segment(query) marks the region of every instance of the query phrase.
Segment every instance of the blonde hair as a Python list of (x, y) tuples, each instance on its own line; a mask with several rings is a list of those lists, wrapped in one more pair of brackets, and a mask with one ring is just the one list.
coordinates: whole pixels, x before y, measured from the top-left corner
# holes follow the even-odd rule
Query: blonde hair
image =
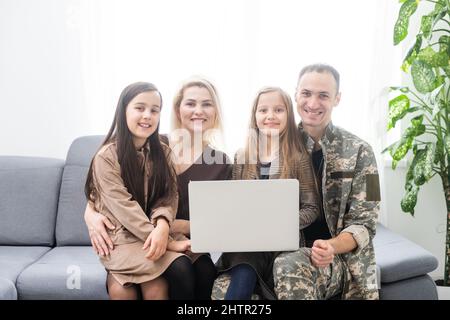
[(279, 136), (280, 142), (280, 151), (284, 162), (279, 164), (281, 168), (280, 178), (289, 178), (294, 174), (291, 169), (295, 168), (295, 162), (298, 162), (302, 157), (307, 156), (305, 147), (300, 140), (294, 114), (292, 101), (290, 97), (285, 91), (278, 87), (265, 87), (258, 91), (254, 100), (252, 107), (249, 129), (246, 146), (244, 151), (245, 163), (243, 174), (244, 178), (250, 172), (256, 172), (257, 168), (255, 163), (251, 161), (251, 156), (255, 154), (259, 155), (259, 137), (260, 131), (257, 126), (256, 119), (256, 113), (260, 97), (263, 94), (275, 92), (280, 94), (287, 111), (287, 121), (286, 126), (280, 134)]
[(203, 140), (206, 144), (223, 149), (223, 121), (219, 95), (214, 85), (208, 80), (202, 77), (197, 76), (193, 76), (184, 81), (176, 93), (173, 100), (173, 106), (171, 123), (172, 125), (172, 130), (181, 129), (182, 127), (179, 110), (180, 110), (180, 106), (183, 99), (185, 90), (192, 87), (196, 87), (205, 88), (209, 93), (211, 97), (213, 106), (215, 107), (216, 113), (212, 130), (203, 133)]

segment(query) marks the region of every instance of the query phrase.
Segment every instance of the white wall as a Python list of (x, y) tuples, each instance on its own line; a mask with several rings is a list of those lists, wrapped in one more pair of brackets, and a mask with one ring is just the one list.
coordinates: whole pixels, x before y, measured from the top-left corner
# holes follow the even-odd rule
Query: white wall
[[(334, 115), (335, 123), (342, 125), (369, 141), (375, 134), (369, 111), (370, 100), (378, 93), (371, 84), (371, 66), (374, 29), (384, 27), (384, 14), (381, 18), (375, 15), (378, 2), (390, 3), (390, 0), (367, 0), (364, 4), (358, 0), (346, 0), (344, 4), (331, 0), (304, 1), (288, 0), (193, 0), (189, 1), (173, 0), (0, 0), (0, 92), (2, 99), (0, 118), (0, 154), (28, 155), (64, 158), (71, 142), (75, 137), (91, 134), (105, 134), (109, 128), (120, 91), (129, 83), (142, 80), (154, 82), (162, 93), (165, 102), (161, 121), (161, 132), (169, 131), (170, 106), (173, 94), (180, 81), (194, 74), (206, 75), (217, 85), (223, 104), (226, 140), (230, 154), (242, 145), (247, 128), (251, 103), (257, 90), (264, 85), (278, 85), (293, 95), (299, 70), (303, 65), (316, 62), (326, 62), (336, 66), (342, 74), (342, 100)], [(349, 10), (365, 10), (374, 14), (365, 16), (353, 13)], [(335, 14), (337, 10), (350, 11), (350, 18)], [(391, 55), (378, 54), (377, 59), (389, 62)]]
[(84, 94), (82, 89), (80, 55), (78, 38), (67, 27), (67, 2), (55, 0), (28, 1), (24, 0), (0, 0), (0, 7), (0, 154), (19, 155), (29, 155), (64, 158), (70, 143), (74, 138), (87, 133), (86, 112), (84, 105)]
[(442, 183), (439, 177), (434, 177), (429, 183), (424, 185), (420, 190), (414, 216), (403, 212), (400, 206), (400, 202), (403, 196), (406, 171), (405, 167), (400, 165), (395, 171), (387, 167), (385, 169), (385, 180), (387, 181), (388, 189), (383, 199), (386, 203), (388, 209), (387, 222), (388, 227), (428, 250), (439, 260), (439, 266), (431, 275), (434, 279), (443, 278), (444, 271), (446, 216), (446, 207), (443, 191)]

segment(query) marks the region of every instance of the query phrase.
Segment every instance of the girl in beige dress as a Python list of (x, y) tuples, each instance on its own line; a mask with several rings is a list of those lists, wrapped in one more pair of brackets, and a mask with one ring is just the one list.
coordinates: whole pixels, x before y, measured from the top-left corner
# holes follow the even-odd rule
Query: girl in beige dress
[(170, 241), (169, 229), (175, 218), (178, 202), (176, 176), (169, 147), (160, 141), (158, 130), (162, 103), (161, 95), (155, 86), (149, 83), (140, 82), (129, 85), (122, 91), (111, 128), (99, 150), (94, 157), (89, 168), (85, 189), (86, 196), (95, 209), (107, 218), (114, 226), (113, 230), (108, 230), (108, 234), (115, 248), (109, 255), (100, 255), (100, 260), (108, 272), (107, 284), (109, 291), (114, 291), (116, 286), (123, 288), (124, 298), (137, 299), (136, 285), (140, 288), (143, 299), (165, 299), (167, 290), (157, 290), (167, 286), (176, 288), (173, 299), (192, 299), (194, 295), (193, 274), (192, 265), (189, 258), (178, 251), (186, 251), (183, 242)]

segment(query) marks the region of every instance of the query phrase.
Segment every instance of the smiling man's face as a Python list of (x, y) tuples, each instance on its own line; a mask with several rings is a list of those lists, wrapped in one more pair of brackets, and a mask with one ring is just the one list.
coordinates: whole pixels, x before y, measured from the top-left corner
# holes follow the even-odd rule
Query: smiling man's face
[(297, 110), (302, 119), (303, 126), (306, 130), (311, 129), (315, 131), (324, 131), (327, 126), (330, 122), (333, 109), (340, 102), (340, 93), (337, 92), (337, 84), (332, 74), (328, 72), (319, 73), (314, 71), (303, 75), (298, 83), (296, 95)]

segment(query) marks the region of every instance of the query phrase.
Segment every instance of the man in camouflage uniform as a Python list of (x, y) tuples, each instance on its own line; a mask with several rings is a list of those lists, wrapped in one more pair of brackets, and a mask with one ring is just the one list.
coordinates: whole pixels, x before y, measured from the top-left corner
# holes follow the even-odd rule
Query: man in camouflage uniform
[(332, 110), (340, 102), (339, 81), (339, 74), (332, 66), (317, 64), (303, 68), (299, 76), (296, 95), (297, 109), (302, 119), (299, 128), (300, 134), (312, 158), (323, 206), (321, 217), (304, 231), (308, 246), (293, 252), (286, 252), (278, 256), (274, 264), (275, 291), (279, 299), (327, 299), (340, 294), (342, 299), (378, 299), (375, 258), (372, 240), (375, 234), (380, 199), (378, 173), (375, 157), (370, 146), (356, 136), (332, 124), (331, 119)]
[[(375, 157), (370, 146), (356, 136), (332, 124), (331, 119), (332, 110), (340, 102), (339, 81), (339, 74), (332, 66), (317, 64), (303, 68), (299, 76), (296, 95), (297, 108), (302, 120), (299, 126), (299, 132), (312, 158), (322, 202), (322, 213), (319, 219), (304, 230), (307, 246), (294, 252), (286, 252), (279, 255), (274, 262), (275, 293), (279, 299), (328, 299), (339, 294), (344, 299), (378, 299), (375, 258), (372, 240), (375, 234), (380, 199), (378, 173)], [(221, 275), (214, 283), (212, 299), (223, 299), (230, 280)]]

